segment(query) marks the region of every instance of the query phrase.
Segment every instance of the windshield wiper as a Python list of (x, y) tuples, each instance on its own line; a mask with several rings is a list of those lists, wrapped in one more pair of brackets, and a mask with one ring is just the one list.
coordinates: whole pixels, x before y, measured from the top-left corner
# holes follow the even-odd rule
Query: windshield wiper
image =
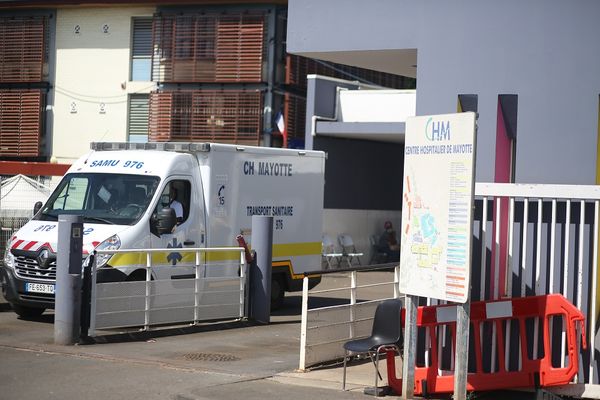
[(93, 222), (100, 222), (108, 224), (113, 224), (115, 223), (111, 221), (106, 219), (92, 216), (84, 216), (84, 221)]

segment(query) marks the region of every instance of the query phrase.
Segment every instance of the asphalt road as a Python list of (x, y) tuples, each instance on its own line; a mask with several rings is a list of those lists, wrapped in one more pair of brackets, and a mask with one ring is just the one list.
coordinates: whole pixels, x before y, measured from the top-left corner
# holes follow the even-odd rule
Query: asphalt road
[(208, 399), (243, 399), (247, 400), (272, 399), (304, 400), (308, 398), (331, 399), (343, 398), (348, 399), (365, 398), (362, 394), (354, 392), (343, 392), (327, 389), (278, 383), (267, 376), (263, 378), (255, 378), (256, 374), (247, 375), (221, 372), (192, 367), (186, 368), (159, 362), (144, 362), (126, 357), (105, 358), (96, 357), (92, 354), (70, 354), (0, 347), (0, 375), (1, 399), (55, 399), (74, 400), (101, 399), (105, 400), (136, 399), (144, 400), (161, 399), (193, 400)]
[[(334, 389), (306, 379), (302, 385), (282, 383), (278, 376), (295, 370), (298, 366), (300, 331), (300, 295), (294, 294), (286, 299), (284, 308), (273, 314), (270, 325), (259, 325), (244, 321), (232, 321), (144, 333), (134, 332), (104, 336), (93, 345), (59, 346), (53, 343), (53, 313), (48, 311), (36, 320), (20, 320), (10, 309), (9, 305), (0, 297), (0, 400), (17, 399), (59, 399), (63, 400), (104, 399), (180, 399), (242, 399), (247, 400), (262, 399), (366, 399), (361, 389), (342, 393), (337, 382)], [(312, 305), (339, 304), (340, 298), (317, 298), (312, 299)], [(337, 284), (340, 276), (330, 275), (320, 288)], [(392, 272), (375, 272), (372, 274), (384, 274)], [(332, 372), (341, 379), (340, 372)], [(369, 378), (373, 375), (370, 367)]]

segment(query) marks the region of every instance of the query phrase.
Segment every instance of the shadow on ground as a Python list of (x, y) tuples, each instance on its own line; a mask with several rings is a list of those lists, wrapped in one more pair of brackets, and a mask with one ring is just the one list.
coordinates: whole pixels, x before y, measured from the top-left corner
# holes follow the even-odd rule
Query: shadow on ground
[[(285, 297), (283, 306), (277, 310), (272, 310), (271, 315), (274, 316), (301, 316), (301, 309), (302, 295), (292, 295)], [(308, 309), (335, 306), (349, 304), (349, 300), (347, 299), (313, 296), (309, 298)], [(357, 302), (368, 301), (364, 299), (358, 299)]]
[[(200, 324), (175, 327), (165, 326), (164, 328), (158, 327), (150, 331), (142, 331), (141, 327), (133, 328), (129, 331), (124, 333), (107, 334), (85, 339), (82, 344), (87, 344), (146, 341), (162, 337), (185, 335), (204, 332), (221, 331), (232, 329), (246, 328), (262, 324), (250, 320), (231, 321), (233, 320), (222, 321), (216, 320), (204, 322)], [(284, 304), (280, 309), (272, 311), (272, 317), (270, 325), (274, 325), (295, 324), (300, 323), (301, 309), (301, 296), (290, 296), (285, 298)], [(312, 297), (309, 302), (309, 308), (330, 306), (348, 303), (344, 300), (321, 297)], [(298, 318), (277, 319), (277, 317), (294, 317), (296, 315)]]

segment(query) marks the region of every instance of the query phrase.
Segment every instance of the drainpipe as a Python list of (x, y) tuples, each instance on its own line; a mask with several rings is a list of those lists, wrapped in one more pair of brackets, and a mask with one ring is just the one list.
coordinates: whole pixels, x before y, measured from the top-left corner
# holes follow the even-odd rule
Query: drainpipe
[(276, 57), (276, 32), (277, 12), (276, 8), (270, 8), (267, 17), (267, 64), (266, 68), (267, 74), (267, 89), (264, 96), (263, 134), (263, 143), (265, 147), (271, 147), (271, 137), (273, 129), (273, 91), (275, 79), (276, 67), (275, 61)]

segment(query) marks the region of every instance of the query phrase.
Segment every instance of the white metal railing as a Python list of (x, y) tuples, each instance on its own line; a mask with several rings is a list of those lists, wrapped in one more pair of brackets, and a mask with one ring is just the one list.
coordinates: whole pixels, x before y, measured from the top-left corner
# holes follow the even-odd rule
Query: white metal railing
[[(361, 278), (375, 269), (385, 267), (365, 267), (349, 270), (327, 271), (339, 275), (344, 275), (348, 284), (343, 286), (320, 290), (308, 290), (308, 278), (306, 274), (303, 283), (299, 370), (304, 370), (309, 366), (344, 357), (344, 352), (342, 346), (345, 341), (359, 337), (367, 337), (370, 333), (375, 309), (381, 300), (400, 297), (399, 286), (399, 266), (395, 266), (393, 274), (387, 274), (392, 279), (386, 279), (374, 282), (360, 284)], [(341, 292), (347, 293), (349, 297), (346, 304), (310, 309), (308, 307), (309, 296), (326, 295), (334, 295)], [(389, 290), (387, 297), (384, 290), (380, 291), (382, 296), (361, 301), (358, 294), (359, 290), (386, 286)]]
[[(190, 248), (99, 250), (95, 252), (95, 259), (102, 255), (129, 254), (145, 254), (145, 280), (120, 282), (101, 283), (97, 282), (97, 261), (92, 265), (90, 325), (89, 333), (92, 337), (98, 329), (111, 329), (140, 326), (147, 330), (154, 325), (177, 324), (189, 322), (194, 324), (201, 321), (234, 318), (242, 318), (247, 316), (247, 300), (248, 296), (247, 279), (248, 274), (244, 251), (240, 246), (228, 248)], [(175, 251), (183, 255), (192, 253), (195, 260), (191, 263), (180, 262), (177, 266), (181, 275), (172, 274), (175, 265), (153, 262), (153, 253), (171, 253)], [(227, 260), (223, 262), (207, 261), (217, 253), (239, 253), (239, 260)]]

